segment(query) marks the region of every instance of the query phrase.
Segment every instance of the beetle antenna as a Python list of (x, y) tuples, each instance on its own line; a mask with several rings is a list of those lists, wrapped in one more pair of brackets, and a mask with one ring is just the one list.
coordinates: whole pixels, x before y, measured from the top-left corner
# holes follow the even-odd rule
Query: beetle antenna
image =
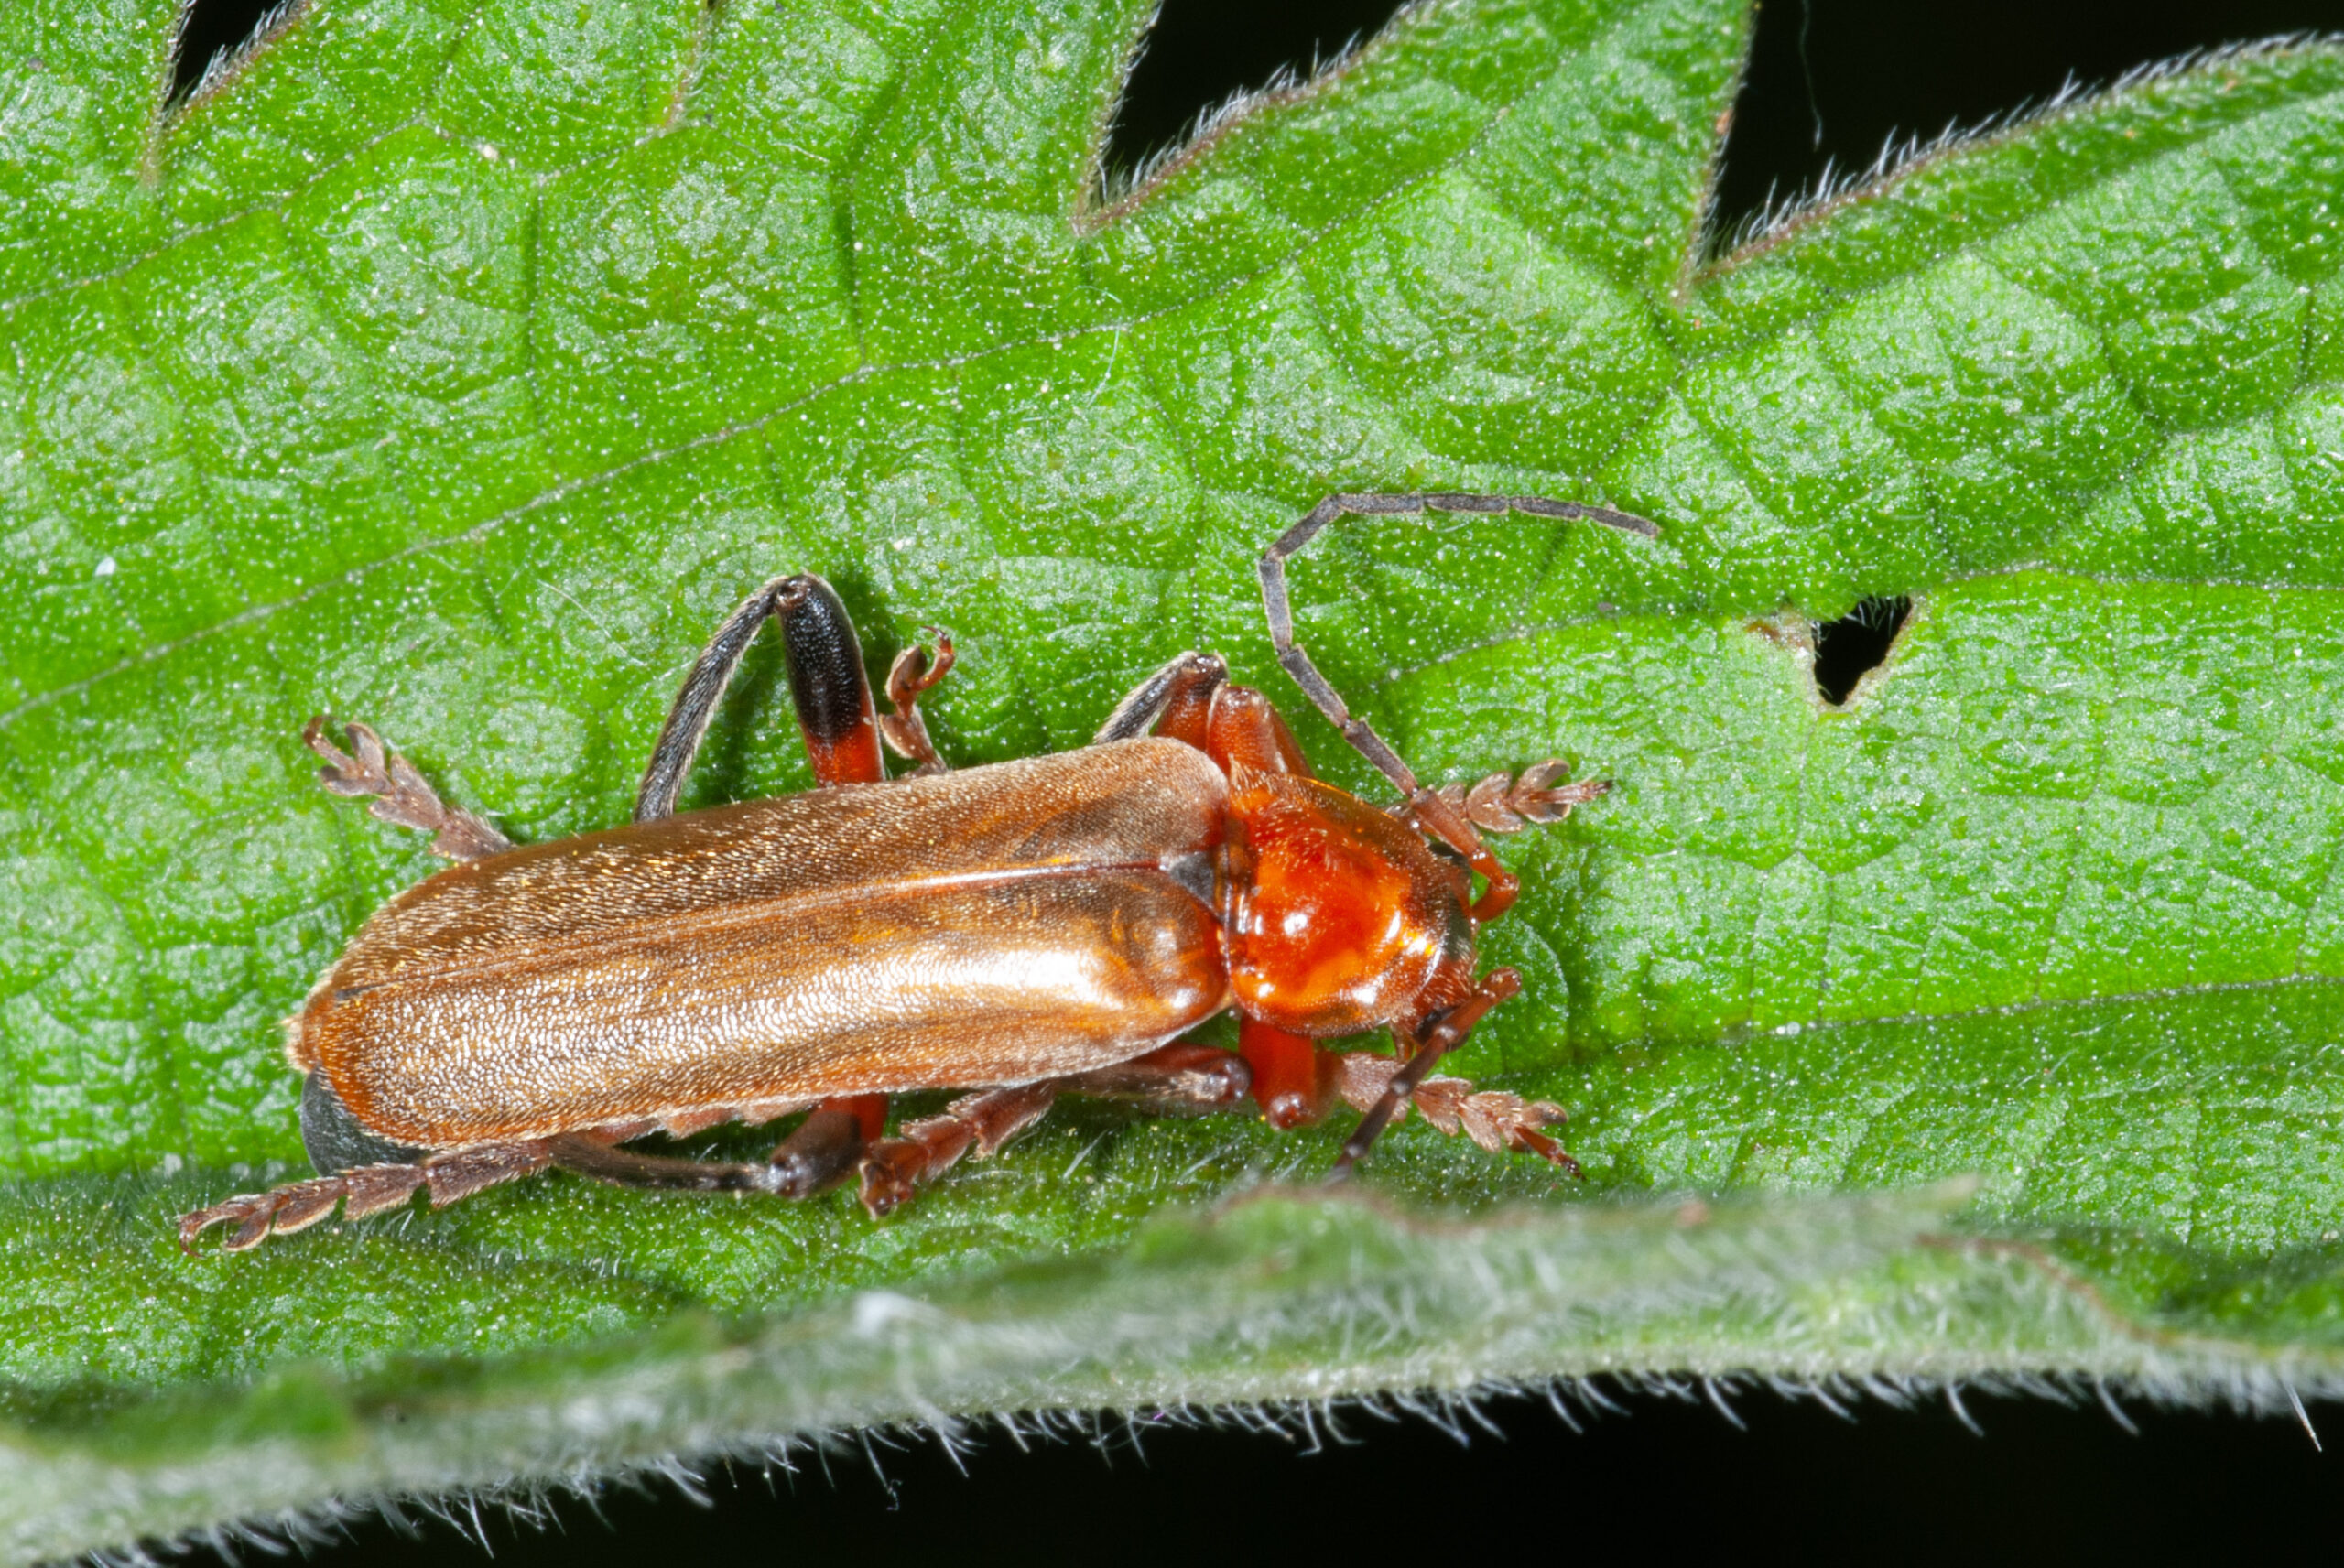
[(1647, 519), (1606, 508), (1539, 497), (1466, 492), (1356, 493), (1329, 493), (1266, 549), (1258, 566), (1269, 630), (1279, 664), (1320, 712), (1341, 731), (1346, 741), (1408, 798), (1421, 793), (1413, 772), (1366, 719), (1355, 717), (1297, 641), (1284, 565), (1329, 524), (1343, 517), (1418, 516), (1427, 512), (1498, 516), (1510, 513), (1564, 520), (1590, 521), (1647, 537), (1658, 538), (1659, 527)]

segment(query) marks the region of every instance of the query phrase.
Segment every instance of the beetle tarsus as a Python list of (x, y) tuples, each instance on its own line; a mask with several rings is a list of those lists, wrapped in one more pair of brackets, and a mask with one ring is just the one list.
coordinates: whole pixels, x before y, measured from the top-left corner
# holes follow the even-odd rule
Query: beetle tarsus
[(949, 633), (934, 628), (923, 628), (923, 634), (935, 639), (936, 648), (933, 657), (917, 643), (904, 649), (894, 662), (887, 681), (887, 692), (895, 712), (878, 719), (880, 731), (889, 747), (916, 764), (914, 775), (947, 771), (947, 765), (937, 752), (917, 706), (917, 697), (941, 682), (955, 663), (955, 650)]
[(1552, 759), (1524, 771), (1517, 779), (1501, 772), (1490, 774), (1470, 786), (1453, 783), (1435, 792), (1444, 803), (1482, 831), (1511, 835), (1531, 825), (1551, 825), (1564, 820), (1574, 806), (1598, 798), (1610, 789), (1610, 780), (1568, 781), (1568, 764)]
[(511, 842), (489, 824), (464, 809), (447, 806), (407, 758), (388, 752), (378, 734), (368, 726), (353, 721), (345, 726), (356, 754), (344, 753), (325, 734), (331, 717), (320, 714), (307, 723), (300, 738), (327, 764), (320, 770), (320, 784), (331, 793), (347, 797), (373, 797), (369, 810), (378, 820), (433, 835), (432, 851), (447, 859), (462, 862), (511, 849)]
[(861, 1164), (861, 1201), (874, 1217), (883, 1217), (911, 1197), (918, 1185), (941, 1174), (974, 1148), (978, 1158), (986, 1158), (1033, 1124), (1049, 1108), (1063, 1081), (1057, 1080), (969, 1094), (949, 1104), (940, 1114), (906, 1124), (895, 1137), (874, 1143)]
[[(1393, 1119), (1404, 1119), (1411, 1108), (1439, 1131), (1451, 1136), (1461, 1134), (1490, 1152), (1533, 1152), (1577, 1175), (1582, 1174), (1575, 1160), (1542, 1130), (1565, 1126), (1568, 1119), (1564, 1108), (1551, 1101), (1528, 1099), (1508, 1091), (1477, 1090), (1470, 1080), (1444, 1076), (1425, 1078)], [(1400, 1064), (1393, 1058), (1353, 1053), (1339, 1056), (1338, 1092), (1345, 1103), (1362, 1112), (1372, 1111), (1386, 1092)]]
[(356, 1220), (401, 1206), (419, 1188), (428, 1190), (432, 1207), (440, 1207), (491, 1186), (543, 1171), (550, 1162), (547, 1142), (533, 1141), (483, 1145), (436, 1153), (419, 1162), (367, 1165), (253, 1194), (239, 1195), (183, 1217), (177, 1227), (181, 1249), (191, 1252), (201, 1234), (216, 1226), (232, 1226), (221, 1249), (236, 1253), (254, 1248), (269, 1236), (291, 1234), (320, 1222), (342, 1205), (345, 1219)]

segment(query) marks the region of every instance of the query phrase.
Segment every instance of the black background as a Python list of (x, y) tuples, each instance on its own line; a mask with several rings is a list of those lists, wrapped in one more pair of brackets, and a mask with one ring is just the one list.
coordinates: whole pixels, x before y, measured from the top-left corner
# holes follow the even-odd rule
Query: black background
[[(1404, 1546), (1465, 1562), (1603, 1562), (1697, 1553), (1916, 1561), (2334, 1557), (2344, 1541), (2344, 1446), (2322, 1454), (2295, 1421), (2126, 1408), (2132, 1430), (2099, 1405), (1969, 1394), (1974, 1433), (1937, 1396), (1904, 1411), (1861, 1402), (1850, 1419), (1753, 1390), (1732, 1398), (1742, 1428), (1707, 1402), (1611, 1391), (1621, 1411), (1569, 1427), (1541, 1400), (1489, 1400), (1466, 1443), (1421, 1418), (1347, 1417), (1348, 1447), (1236, 1430), (1149, 1429), (1136, 1447), (1119, 1424), (1101, 1445), (1069, 1440), (1025, 1450), (995, 1432), (955, 1461), (931, 1437), (797, 1459), (798, 1474), (748, 1467), (708, 1473), (703, 1505), (664, 1482), (554, 1504), (552, 1521), (519, 1527), (491, 1509), (462, 1529), (420, 1518), (415, 1535), (366, 1520), (312, 1556), (339, 1564), (483, 1561), (480, 1530), (504, 1563), (770, 1561), (869, 1562), (1374, 1558)], [(1971, 124), (2152, 59), (2282, 32), (2344, 28), (2344, 0), (2167, 0), (2114, 7), (2052, 0), (1918, 0), (1900, 5), (1782, 0), (1763, 9), (1752, 69), (1729, 143), (1719, 214), (1724, 225), (1834, 168), (1868, 168), (1886, 139)], [(1168, 0), (1120, 119), (1112, 161), (1126, 166), (1180, 134), (1202, 108), (1375, 30), (1394, 9), (1385, 0)], [(255, 0), (200, 0), (187, 53), (191, 77), (214, 46), (243, 38), (262, 7)], [(2335, 1444), (2344, 1445), (2344, 1404), (2311, 1410)]]

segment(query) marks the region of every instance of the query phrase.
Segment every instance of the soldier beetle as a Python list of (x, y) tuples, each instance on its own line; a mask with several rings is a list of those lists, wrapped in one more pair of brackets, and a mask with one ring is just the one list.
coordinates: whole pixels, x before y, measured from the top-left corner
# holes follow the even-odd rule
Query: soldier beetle
[[(353, 1219), (403, 1204), (420, 1187), (435, 1206), (551, 1166), (632, 1186), (803, 1196), (853, 1176), (869, 1210), (884, 1216), (968, 1152), (989, 1156), (1068, 1093), (1118, 1097), (1167, 1111), (1212, 1112), (1251, 1098), (1282, 1130), (1318, 1119), (1340, 1101), (1365, 1113), (1340, 1156), (1342, 1173), (1411, 1105), (1440, 1130), (1578, 1169), (1549, 1132), (1562, 1108), (1428, 1072), (1520, 979), (1510, 968), (1475, 975), (1477, 929), (1506, 914), (1519, 887), (1481, 836), (1557, 820), (1609, 785), (1565, 782), (1562, 763), (1428, 790), (1365, 720), (1354, 717), (1295, 640), (1284, 563), (1337, 517), (1517, 513), (1657, 535), (1644, 519), (1532, 496), (1331, 494), (1264, 552), (1259, 573), (1276, 657), (1306, 696), (1401, 793), (1387, 811), (1314, 778), (1278, 712), (1213, 654), (1181, 654), (1132, 691), (1085, 749), (954, 772), (937, 755), (917, 702), (952, 665), (950, 637), (904, 651), (885, 683), (893, 712), (878, 716), (848, 612), (819, 577), (781, 576), (756, 590), (722, 624), (683, 683), (645, 771), (631, 826), (517, 849), (483, 819), (443, 803), (413, 767), (359, 723), (344, 754), (314, 719), (304, 733), (331, 793), (369, 798), (378, 819), (426, 832), (450, 865), (374, 914), (287, 1025), (288, 1059), (304, 1076), (300, 1130), (319, 1176), (203, 1207), (179, 1222), (183, 1245), (222, 1225), (231, 1251), (344, 1212)], [(683, 780), (729, 679), (766, 618), (779, 623), (794, 708), (819, 787), (798, 795), (675, 814)], [(762, 1164), (640, 1153), (630, 1140), (809, 1112)], [(885, 1136), (889, 1096), (938, 1087), (973, 1091)], [(1235, 1053), (1181, 1041), (1196, 1024), (1233, 1007), (1240, 1018)], [(1388, 1026), (1396, 1055), (1334, 1052), (1325, 1041)], [(916, 765), (888, 781), (882, 744)]]

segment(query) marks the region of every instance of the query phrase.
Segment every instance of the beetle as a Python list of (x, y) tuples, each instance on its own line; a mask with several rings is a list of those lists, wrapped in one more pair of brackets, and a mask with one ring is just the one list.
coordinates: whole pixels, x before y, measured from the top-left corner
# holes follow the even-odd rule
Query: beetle
[[(1609, 783), (1568, 782), (1559, 762), (1428, 790), (1365, 720), (1353, 715), (1295, 639), (1284, 564), (1337, 518), (1511, 512), (1657, 535), (1649, 521), (1585, 503), (1464, 492), (1327, 496), (1264, 552), (1258, 572), (1278, 663), (1402, 798), (1383, 809), (1314, 777), (1280, 714), (1214, 654), (1180, 654), (1123, 698), (1087, 748), (954, 772), (938, 755), (917, 705), (954, 663), (950, 636), (905, 649), (885, 682), (893, 712), (878, 715), (849, 613), (827, 582), (803, 572), (767, 581), (722, 623), (681, 685), (645, 770), (630, 826), (525, 848), (438, 795), (412, 765), (356, 722), (345, 753), (316, 718), (303, 732), (329, 792), (368, 800), (378, 819), (426, 832), (450, 866), (392, 899), (367, 921), (285, 1028), (314, 1178), (223, 1200), (179, 1221), (182, 1246), (222, 1225), (231, 1252), (320, 1222), (342, 1205), (353, 1219), (404, 1204), (420, 1187), (435, 1207), (550, 1166), (631, 1186), (806, 1196), (852, 1176), (870, 1212), (884, 1216), (971, 1151), (989, 1156), (1068, 1093), (1113, 1096), (1167, 1111), (1215, 1112), (1251, 1099), (1281, 1130), (1317, 1120), (1341, 1101), (1364, 1113), (1335, 1167), (1340, 1176), (1410, 1104), (1440, 1130), (1578, 1169), (1551, 1133), (1562, 1108), (1428, 1073), (1521, 979), (1511, 968), (1475, 975), (1477, 930), (1505, 914), (1519, 888), (1482, 836), (1558, 820)], [(767, 618), (780, 628), (790, 694), (819, 787), (801, 795), (676, 814), (681, 784), (730, 678)], [(803, 1112), (806, 1117), (763, 1163), (686, 1160), (628, 1150), (631, 1140)], [(971, 1091), (885, 1137), (889, 1096), (926, 1088)], [(1181, 1038), (1232, 1007), (1240, 1016), (1235, 1053)], [(1397, 1054), (1336, 1052), (1326, 1042), (1385, 1026)], [(889, 781), (882, 745), (915, 765)]]

